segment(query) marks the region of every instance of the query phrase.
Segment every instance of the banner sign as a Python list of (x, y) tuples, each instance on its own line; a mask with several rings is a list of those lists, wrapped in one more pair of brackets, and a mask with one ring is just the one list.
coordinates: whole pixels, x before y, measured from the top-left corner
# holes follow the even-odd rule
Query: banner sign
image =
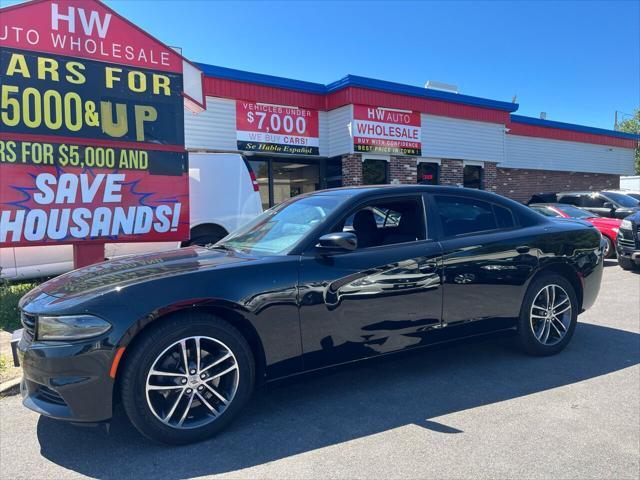
[(238, 150), (271, 153), (299, 155), (319, 155), (319, 124), (318, 111), (295, 107), (259, 103), (237, 100), (236, 105), (236, 116), (237, 146)]
[(0, 29), (0, 247), (90, 242), (170, 241), (187, 239), (189, 234), (188, 176), (187, 154), (184, 148), (184, 115), (182, 58), (98, 2), (82, 0), (46, 0), (2, 9)]
[(352, 134), (355, 152), (362, 152), (416, 156), (421, 156), (421, 117), (419, 112), (390, 109), (379, 107), (373, 107), (361, 105), (353, 105), (353, 114)]

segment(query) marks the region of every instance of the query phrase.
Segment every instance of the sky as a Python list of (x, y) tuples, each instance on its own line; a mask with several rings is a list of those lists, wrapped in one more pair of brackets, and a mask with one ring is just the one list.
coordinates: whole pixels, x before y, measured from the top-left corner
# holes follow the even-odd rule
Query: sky
[[(458, 85), (460, 93), (509, 102), (515, 94), (520, 107), (517, 114), (536, 116), (545, 111), (548, 119), (613, 129), (615, 110), (623, 118), (640, 106), (640, 0), (620, 1), (489, 1), (455, 2), (353, 1), (228, 2), (183, 0), (105, 0), (108, 5), (168, 45), (181, 47), (185, 56), (194, 61), (326, 84), (351, 74), (421, 86), (429, 79)], [(0, 0), (3, 6), (19, 2)]]

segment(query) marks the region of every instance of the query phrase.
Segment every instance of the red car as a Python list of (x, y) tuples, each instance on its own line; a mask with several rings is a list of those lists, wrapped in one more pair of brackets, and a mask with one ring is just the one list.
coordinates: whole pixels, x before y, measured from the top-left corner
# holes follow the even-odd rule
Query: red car
[(615, 255), (615, 240), (622, 220), (614, 218), (608, 218), (596, 216), (593, 213), (572, 205), (559, 203), (541, 203), (537, 204), (530, 204), (529, 207), (546, 216), (568, 218), (575, 218), (587, 221), (592, 224), (599, 230), (606, 242), (605, 253), (605, 258), (613, 258)]

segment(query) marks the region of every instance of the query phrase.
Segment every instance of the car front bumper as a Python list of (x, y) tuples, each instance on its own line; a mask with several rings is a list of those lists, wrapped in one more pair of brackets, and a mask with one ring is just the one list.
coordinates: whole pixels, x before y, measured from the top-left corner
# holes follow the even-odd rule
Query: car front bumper
[(20, 388), (24, 406), (42, 415), (62, 420), (85, 423), (94, 423), (109, 420), (112, 414), (114, 380), (108, 375), (114, 356), (113, 349), (106, 347), (97, 340), (71, 343), (55, 342), (46, 343), (34, 341), (24, 330), (18, 334), (17, 349), (18, 360), (23, 369), (23, 377)]
[(622, 244), (618, 241), (616, 244), (616, 252), (619, 257), (623, 257), (632, 261), (640, 265), (640, 250), (634, 246), (626, 245)]

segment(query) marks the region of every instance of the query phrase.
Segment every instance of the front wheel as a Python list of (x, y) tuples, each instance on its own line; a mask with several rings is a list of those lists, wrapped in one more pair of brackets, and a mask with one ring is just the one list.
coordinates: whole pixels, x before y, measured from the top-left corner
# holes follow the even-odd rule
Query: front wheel
[(615, 248), (611, 239), (603, 234), (603, 238), (605, 242), (604, 250), (603, 254), (605, 259), (608, 259), (615, 258), (616, 254)]
[(576, 294), (572, 285), (562, 276), (555, 274), (543, 274), (532, 281), (524, 298), (518, 323), (518, 334), (519, 342), (524, 351), (530, 354), (540, 356), (552, 355), (559, 352), (566, 347), (572, 336), (577, 322), (578, 306)]
[(125, 411), (136, 428), (147, 437), (163, 443), (182, 444), (203, 440), (213, 435), (229, 423), (250, 397), (254, 382), (254, 362), (251, 350), (244, 338), (234, 327), (219, 318), (199, 313), (189, 313), (174, 316), (152, 327), (134, 346), (127, 358), (122, 380), (122, 398)]

